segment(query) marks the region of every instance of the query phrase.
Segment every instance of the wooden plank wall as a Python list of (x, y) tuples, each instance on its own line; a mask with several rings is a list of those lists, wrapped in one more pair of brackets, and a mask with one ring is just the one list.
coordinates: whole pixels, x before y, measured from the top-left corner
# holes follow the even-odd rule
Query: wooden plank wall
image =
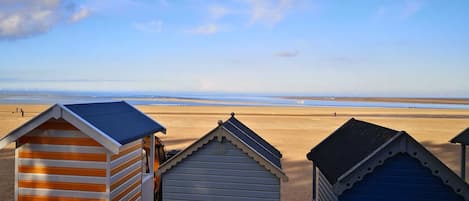
[(236, 201), (240, 200), (247, 201), (280, 201), (280, 180), (241, 150), (228, 141), (221, 143), (216, 140), (212, 140), (201, 148), (193, 153), (171, 169), (163, 174), (163, 200), (168, 201), (203, 201), (208, 200), (231, 201)]
[(127, 144), (123, 146), (122, 151), (118, 154), (111, 156), (110, 187), (110, 194), (111, 201), (126, 200), (132, 201), (141, 199), (142, 168), (142, 140), (138, 140)]
[(17, 143), (18, 147), (17, 152), (17, 186), (18, 200), (23, 201), (36, 200), (34, 201), (51, 200), (71, 201), (75, 200), (96, 201), (102, 201), (106, 200), (106, 150), (98, 143), (85, 135), (71, 125), (65, 122), (57, 122), (54, 121), (45, 123), (19, 139)]

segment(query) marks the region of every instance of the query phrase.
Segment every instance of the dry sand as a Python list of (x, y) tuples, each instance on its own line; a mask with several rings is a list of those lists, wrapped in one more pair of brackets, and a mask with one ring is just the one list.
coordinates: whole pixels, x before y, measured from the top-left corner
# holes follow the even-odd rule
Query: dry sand
[[(351, 117), (378, 124), (398, 130), (405, 130), (441, 159), (446, 164), (455, 171), (459, 171), (459, 146), (447, 143), (450, 139), (464, 129), (469, 126), (469, 110), (414, 109), (360, 108), (334, 108), (268, 107), (208, 107), (186, 106), (137, 106), (144, 112), (165, 126), (168, 130), (167, 135), (158, 134), (166, 145), (167, 150), (184, 148), (216, 126), (219, 119), (224, 120), (228, 118), (231, 111), (236, 112), (237, 117), (280, 150), (284, 156), (282, 162), (285, 171), (291, 181), (282, 184), (282, 201), (300, 201), (311, 200), (311, 164), (305, 157), (307, 152)], [(0, 136), (4, 135), (47, 108), (49, 106), (39, 105), (0, 105)], [(0, 200), (12, 200), (13, 195), (14, 163), (13, 144), (0, 151)], [(25, 118), (12, 113), (16, 107), (21, 107), (26, 111)], [(335, 111), (337, 116), (332, 116)]]

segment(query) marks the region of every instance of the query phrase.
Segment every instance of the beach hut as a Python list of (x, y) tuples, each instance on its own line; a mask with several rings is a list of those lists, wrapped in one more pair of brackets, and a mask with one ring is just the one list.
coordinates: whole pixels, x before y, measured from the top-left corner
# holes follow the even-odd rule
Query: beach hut
[(307, 158), (313, 162), (313, 200), (322, 201), (361, 201), (365, 200), (382, 201), (438, 201), (442, 200), (449, 201), (469, 200), (469, 189), (468, 185), (431, 153), (404, 131), (398, 131), (361, 121), (352, 118), (315, 147), (307, 154)]
[(280, 167), (282, 155), (279, 151), (234, 117), (234, 113), (226, 122), (219, 121), (219, 125), (204, 136), (171, 158), (160, 166), (158, 173), (162, 175), (162, 196), (164, 201), (180, 200), (203, 201), (209, 200), (226, 201), (257, 201), (280, 200), (280, 182), (289, 180)]
[[(13, 131), (0, 140), (0, 149), (11, 143), (16, 141), (15, 158), (15, 200), (24, 201), (32, 200), (36, 201), (47, 200), (82, 200), (97, 201), (134, 200), (153, 200), (154, 177), (153, 170), (154, 146), (150, 146), (152, 157), (144, 158), (143, 138), (150, 135), (149, 139), (153, 144), (155, 132), (165, 132), (165, 128), (126, 102), (109, 102), (105, 103), (73, 104), (67, 105), (56, 104)], [(149, 171), (146, 171), (144, 159), (148, 161)]]
[(461, 177), (464, 181), (466, 177), (465, 175), (466, 171), (466, 147), (469, 143), (469, 128), (467, 128), (464, 130), (452, 139), (449, 141), (452, 143), (456, 143), (461, 145), (460, 163), (460, 171)]

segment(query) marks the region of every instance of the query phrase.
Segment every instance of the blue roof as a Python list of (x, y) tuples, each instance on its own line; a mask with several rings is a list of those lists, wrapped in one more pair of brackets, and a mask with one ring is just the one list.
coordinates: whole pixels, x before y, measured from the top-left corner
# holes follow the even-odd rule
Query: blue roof
[(63, 105), (68, 109), (113, 139), (123, 145), (141, 138), (147, 135), (155, 133), (160, 131), (165, 132), (165, 128), (132, 106), (122, 100), (121, 102), (94, 103), (82, 104), (75, 104)]
[(233, 134), (235, 135), (246, 144), (269, 161), (280, 169), (281, 169), (281, 164), (280, 160), (282, 157), (281, 153), (270, 144), (267, 142), (241, 122), (235, 118), (232, 113), (232, 117), (223, 123), (223, 127), (229, 130)]

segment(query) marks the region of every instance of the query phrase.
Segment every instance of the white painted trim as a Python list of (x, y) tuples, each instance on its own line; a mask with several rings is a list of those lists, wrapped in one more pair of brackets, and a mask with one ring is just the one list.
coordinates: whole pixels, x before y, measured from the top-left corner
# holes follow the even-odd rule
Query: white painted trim
[(61, 167), (82, 168), (86, 168), (105, 169), (106, 167), (106, 162), (83, 161), (69, 160), (57, 160), (41, 159), (21, 158), (19, 160), (19, 165), (28, 166), (42, 166), (57, 167)]
[(104, 177), (81, 176), (60, 175), (46, 174), (25, 173), (19, 173), (18, 175), (20, 180), (42, 181), (46, 181), (65, 182), (80, 183), (101, 184), (105, 184), (106, 180)]
[(92, 192), (80, 191), (66, 190), (46, 189), (41, 189), (23, 188), (19, 188), (19, 194), (22, 195), (30, 195), (51, 196), (65, 197), (82, 198), (88, 198), (101, 199), (105, 199), (106, 195), (105, 192)]
[[(19, 157), (19, 151), (16, 147), (15, 152), (15, 162), (14, 166), (15, 171), (14, 176), (14, 201), (18, 201), (18, 185), (19, 175), (19, 171), (18, 167), (19, 167), (18, 161)], [(15, 147), (18, 146), (18, 142), (16, 140), (15, 145), (16, 143)]]
[(84, 133), (92, 138), (102, 145), (114, 154), (118, 154), (119, 153), (119, 149), (122, 145), (94, 126), (64, 106), (61, 105), (62, 111), (62, 118), (69, 122), (71, 124), (79, 129)]
[(58, 119), (61, 115), (60, 114), (60, 106), (56, 104), (45, 111), (41, 113), (22, 125), (3, 137), (0, 141), (0, 149), (2, 149), (9, 144), (15, 141), (21, 137), (34, 129), (45, 122), (52, 118)]
[(106, 149), (102, 147), (90, 146), (86, 146), (66, 145), (60, 145), (40, 144), (33, 144), (27, 143), (18, 148), (22, 151), (36, 151), (57, 152), (65, 152), (86, 153), (105, 153)]
[[(333, 190), (336, 195), (340, 195), (347, 189), (352, 188), (355, 183), (365, 179), (367, 174), (373, 172), (375, 168), (384, 164), (385, 164), (387, 159), (392, 157), (399, 153), (403, 153), (407, 154), (411, 157), (416, 159), (420, 162), (422, 166), (427, 168), (431, 171), (433, 175), (441, 179), (444, 184), (452, 188), (455, 193), (463, 196), (465, 200), (469, 200), (469, 187), (465, 181), (464, 181), (444, 164), (422, 145), (402, 130), (398, 138), (392, 138), (391, 142), (387, 143), (386, 146), (378, 148), (381, 150), (374, 152), (360, 162), (358, 164), (354, 169), (345, 176), (340, 178), (333, 186)], [(357, 179), (359, 175), (361, 179)]]
[(402, 132), (397, 132), (395, 136), (394, 136), (371, 153), (367, 156), (361, 161), (340, 176), (338, 178), (339, 181), (343, 179), (349, 175), (361, 166), (367, 161), (369, 160), (379, 152), (384, 149), (395, 140), (401, 136), (402, 134)]
[(127, 162), (129, 160), (133, 159), (138, 156), (141, 156), (142, 152), (142, 150), (140, 149), (138, 149), (116, 159), (111, 161), (111, 169), (112, 169), (118, 166), (123, 163)]
[(128, 144), (123, 145), (119, 148), (119, 152), (123, 151), (140, 143), (141, 143), (142, 139), (138, 139), (132, 142), (126, 143)]
[(239, 148), (245, 153), (253, 159), (260, 165), (265, 168), (273, 174), (284, 181), (288, 181), (288, 178), (284, 172), (265, 158), (251, 147), (247, 145), (235, 135), (233, 134), (227, 129), (222, 126), (218, 126), (207, 134), (174, 156), (169, 160), (162, 164), (156, 174), (160, 175), (164, 173), (193, 153), (202, 147), (215, 137), (220, 138), (224, 137), (230, 141), (234, 145)]

